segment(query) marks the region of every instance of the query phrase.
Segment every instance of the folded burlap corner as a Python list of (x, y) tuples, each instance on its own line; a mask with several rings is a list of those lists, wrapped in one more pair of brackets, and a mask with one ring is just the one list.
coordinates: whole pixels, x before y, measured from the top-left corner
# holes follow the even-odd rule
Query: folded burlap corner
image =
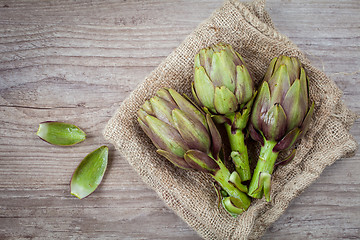
[[(209, 18), (199, 25), (197, 29), (186, 38), (183, 43), (164, 60), (132, 93), (123, 103), (109, 122), (104, 133), (105, 138), (111, 141), (120, 152), (123, 157), (129, 162), (147, 184), (154, 189), (167, 205), (205, 239), (256, 239), (263, 235), (266, 229), (285, 211), (291, 200), (297, 196), (319, 176), (326, 166), (330, 165), (339, 158), (350, 156), (357, 150), (357, 143), (349, 133), (349, 129), (357, 116), (346, 108), (340, 100), (341, 92), (332, 80), (326, 77), (325, 74), (313, 67), (300, 50), (285, 36), (279, 33), (274, 27), (268, 14), (264, 9), (265, 1), (255, 1), (251, 3), (242, 3), (235, 1), (228, 1)], [(182, 93), (190, 95), (190, 86), (193, 76), (193, 60), (195, 55), (200, 49), (219, 42), (230, 43), (244, 58), (249, 69), (257, 81), (261, 80), (271, 59), (282, 54), (298, 57), (304, 65), (309, 77), (310, 85), (310, 99), (315, 102), (315, 110), (310, 129), (298, 147), (296, 157), (290, 164), (277, 168), (273, 175), (272, 190), (272, 200), (269, 204), (263, 200), (254, 200), (248, 210), (239, 217), (234, 218), (217, 206), (217, 197), (212, 185), (212, 179), (205, 174), (193, 171), (187, 171), (177, 168), (163, 158), (156, 154), (154, 146), (140, 128), (137, 122), (136, 112), (145, 101), (154, 95), (156, 91), (163, 87), (173, 88)]]

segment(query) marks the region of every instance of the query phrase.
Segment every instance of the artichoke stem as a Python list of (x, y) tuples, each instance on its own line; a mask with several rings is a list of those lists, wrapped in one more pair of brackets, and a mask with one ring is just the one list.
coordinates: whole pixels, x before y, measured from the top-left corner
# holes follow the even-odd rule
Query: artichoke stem
[(243, 134), (242, 130), (238, 129), (237, 128), (234, 134), (231, 129), (231, 125), (225, 123), (225, 126), (228, 136), (232, 152), (231, 155), (235, 168), (239, 175), (241, 179), (241, 181), (246, 181), (251, 179), (251, 174), (249, 164), (247, 148), (245, 144), (244, 134)]
[(250, 184), (249, 189), (248, 195), (254, 198), (262, 198), (263, 194), (265, 194), (266, 199), (269, 203), (270, 199), (270, 189), (271, 175), (273, 171), (275, 162), (278, 156), (278, 152), (273, 152), (273, 148), (278, 143), (275, 141), (271, 141), (265, 140), (264, 144), (261, 149), (258, 161)]
[(217, 170), (214, 174), (211, 174), (213, 178), (217, 181), (223, 190), (228, 194), (227, 198), (232, 200), (231, 202), (233, 206), (230, 209), (225, 207), (225, 209), (229, 212), (234, 216), (235, 216), (241, 213), (246, 210), (247, 210), (250, 205), (251, 202), (249, 197), (236, 186), (236, 184), (232, 183), (230, 179), (231, 175), (230, 171), (228, 170), (221, 160), (222, 159), (214, 159), (217, 163), (221, 169)]

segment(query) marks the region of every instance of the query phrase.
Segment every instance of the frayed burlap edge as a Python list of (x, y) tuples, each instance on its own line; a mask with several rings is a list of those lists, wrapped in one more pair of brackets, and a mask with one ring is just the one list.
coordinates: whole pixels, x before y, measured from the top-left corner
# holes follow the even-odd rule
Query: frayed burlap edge
[[(165, 59), (131, 94), (122, 104), (115, 115), (109, 122), (104, 133), (105, 138), (111, 141), (124, 157), (140, 175), (145, 183), (152, 187), (168, 206), (205, 239), (258, 239), (272, 223), (285, 211), (292, 199), (296, 197), (320, 175), (324, 168), (340, 158), (349, 156), (356, 151), (357, 143), (347, 131), (357, 116), (348, 110), (340, 100), (341, 92), (335, 84), (320, 71), (313, 67), (297, 47), (285, 36), (279, 33), (274, 27), (268, 14), (264, 9), (265, 1), (257, 1), (250, 3), (242, 3), (235, 1), (228, 1), (208, 19), (204, 22), (180, 44), (178, 48)], [(262, 200), (254, 200), (247, 212), (235, 219), (231, 217), (222, 209), (217, 208), (216, 196), (211, 186), (212, 182), (210, 177), (202, 173), (178, 169), (162, 158), (155, 154), (155, 150), (148, 138), (143, 134), (136, 121), (136, 112), (143, 102), (153, 96), (157, 90), (163, 87), (171, 87), (182, 93), (190, 94), (190, 85), (193, 75), (193, 57), (202, 48), (217, 42), (226, 42), (232, 45), (245, 59), (249, 69), (254, 75), (256, 80), (260, 81), (268, 64), (273, 57), (283, 54), (298, 57), (303, 62), (310, 80), (310, 96), (316, 107), (313, 119), (308, 133), (298, 146), (296, 158), (288, 165), (277, 169), (274, 173), (272, 188), (272, 200), (269, 204)]]

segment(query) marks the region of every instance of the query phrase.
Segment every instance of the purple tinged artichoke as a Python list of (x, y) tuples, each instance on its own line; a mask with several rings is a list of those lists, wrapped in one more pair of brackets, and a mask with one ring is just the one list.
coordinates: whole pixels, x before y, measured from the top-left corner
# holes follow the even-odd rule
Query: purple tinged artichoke
[(192, 93), (198, 105), (202, 107), (204, 111), (212, 115), (213, 119), (218, 123), (224, 123), (226, 128), (233, 153), (231, 155), (237, 171), (243, 181), (249, 180), (251, 177), (248, 159), (247, 149), (244, 140), (243, 129), (246, 127), (255, 95), (254, 83), (245, 65), (244, 59), (228, 44), (220, 43), (219, 44), (200, 50), (195, 59), (194, 81), (192, 84)]
[[(309, 99), (308, 78), (304, 69), (298, 59), (294, 57), (281, 56), (272, 60), (262, 82), (253, 106), (253, 110), (251, 115), (250, 134), (254, 140), (261, 142), (262, 146), (258, 163), (251, 181), (249, 191), (249, 195), (256, 198), (261, 198), (264, 193), (266, 198), (270, 202), (270, 182), (273, 169), (278, 153), (283, 150), (288, 149), (300, 138), (304, 135), (308, 128), (314, 108), (314, 103), (310, 103)], [(289, 155), (292, 159), (295, 155), (294, 151)]]
[(227, 211), (234, 215), (239, 214), (246, 210), (250, 204), (250, 200), (243, 191), (244, 187), (238, 179), (233, 177), (223, 163), (219, 156), (222, 146), (222, 142), (221, 137), (216, 127), (209, 114), (205, 114), (192, 103), (173, 89), (161, 89), (150, 100), (146, 101), (138, 111), (138, 122), (143, 130), (157, 148), (157, 153), (161, 155), (178, 167), (185, 169), (191, 169), (208, 173), (211, 175), (228, 194), (223, 200), (223, 205)]

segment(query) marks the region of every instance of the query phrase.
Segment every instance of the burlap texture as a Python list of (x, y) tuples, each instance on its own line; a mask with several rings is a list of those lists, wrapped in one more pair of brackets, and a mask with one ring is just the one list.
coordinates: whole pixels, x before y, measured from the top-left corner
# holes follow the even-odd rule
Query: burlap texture
[[(197, 29), (186, 38), (183, 43), (164, 60), (131, 94), (124, 102), (109, 122), (104, 133), (105, 138), (111, 141), (120, 152), (123, 157), (129, 162), (147, 184), (156, 191), (160, 198), (177, 214), (205, 239), (256, 239), (262, 236), (266, 229), (285, 211), (291, 200), (297, 196), (319, 176), (326, 166), (330, 165), (339, 158), (348, 157), (356, 151), (357, 144), (348, 131), (357, 116), (346, 108), (340, 100), (341, 92), (332, 80), (328, 78), (320, 71), (312, 66), (301, 51), (285, 36), (279, 33), (274, 27), (268, 14), (264, 9), (265, 1), (257, 1), (250, 3), (242, 3), (235, 1), (228, 1), (209, 18), (199, 25)], [(208, 175), (193, 171), (188, 171), (177, 168), (163, 158), (156, 154), (155, 148), (147, 137), (142, 131), (137, 122), (136, 112), (145, 101), (154, 95), (156, 91), (163, 87), (173, 88), (182, 93), (190, 95), (190, 86), (193, 76), (193, 60), (196, 53), (202, 48), (218, 42), (230, 43), (244, 58), (249, 69), (257, 81), (261, 80), (272, 58), (282, 54), (298, 57), (304, 65), (310, 79), (310, 99), (315, 102), (315, 110), (310, 129), (304, 138), (298, 146), (295, 159), (289, 164), (279, 168), (274, 172), (272, 180), (272, 200), (269, 204), (262, 199), (253, 201), (249, 209), (239, 217), (233, 218), (221, 208), (217, 208), (217, 197), (212, 185), (213, 180)]]

